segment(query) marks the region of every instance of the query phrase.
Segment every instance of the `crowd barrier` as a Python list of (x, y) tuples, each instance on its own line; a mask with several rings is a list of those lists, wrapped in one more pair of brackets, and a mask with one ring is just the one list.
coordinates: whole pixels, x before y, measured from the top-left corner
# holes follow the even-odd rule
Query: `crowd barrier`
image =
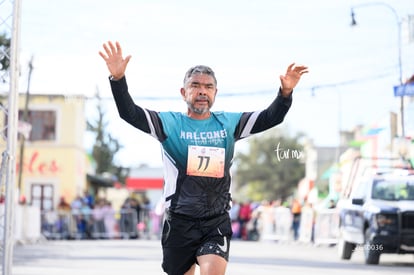
[[(298, 241), (304, 243), (327, 244), (336, 244), (339, 236), (339, 214), (337, 209), (320, 209), (316, 210), (311, 208), (304, 207), (301, 213), (299, 229), (299, 236)], [(293, 230), (292, 226), (293, 218), (292, 214), (289, 208), (283, 207), (278, 207), (274, 209), (274, 219), (268, 220), (261, 215), (260, 221), (258, 222), (260, 230), (259, 232), (260, 240), (285, 241), (290, 241), (294, 240), (293, 235)]]
[(138, 215), (136, 209), (122, 209), (118, 211), (112, 211), (104, 212), (94, 209), (84, 211), (79, 210), (65, 211), (44, 211), (41, 216), (41, 234), (48, 239), (125, 239), (148, 238), (159, 237), (162, 218), (151, 211), (147, 210), (141, 210)]
[(262, 220), (259, 222), (262, 226), (261, 227), (260, 240), (288, 241), (292, 240), (293, 237), (292, 232), (292, 215), (290, 209), (285, 207), (276, 207), (274, 210), (274, 219), (270, 222), (263, 219), (263, 216), (261, 216)]
[[(138, 215), (134, 209), (122, 209), (118, 211), (101, 212), (92, 210), (84, 211), (77, 210), (73, 211), (40, 211), (38, 207), (17, 205), (15, 209), (15, 218), (14, 237), (16, 241), (25, 242), (32, 242), (44, 237), (48, 239), (111, 239), (160, 238), (163, 217), (150, 210), (141, 210)], [(336, 244), (339, 236), (339, 214), (337, 209), (321, 209), (316, 211), (308, 208), (304, 208), (301, 215), (299, 231), (299, 241), (306, 243), (312, 242), (316, 244)], [(277, 206), (274, 210), (274, 219), (267, 221), (262, 216), (258, 222), (258, 240), (289, 241), (293, 240), (292, 221), (292, 215), (289, 208)], [(0, 239), (3, 238), (3, 231), (4, 225), (0, 224)], [(4, 216), (4, 206), (0, 204), (0, 216)]]
[[(41, 216), (39, 207), (27, 205), (21, 205), (19, 204), (14, 206), (14, 224), (12, 228), (14, 229), (12, 233), (15, 241), (24, 243), (31, 242), (35, 242), (41, 239), (41, 235), (40, 228), (41, 228), (40, 221), (40, 216)], [(4, 227), (5, 229), (4, 221), (5, 209), (4, 204), (0, 204), (0, 240), (3, 240), (4, 236)]]
[(336, 244), (338, 240), (339, 236), (339, 225), (340, 221), (339, 216), (339, 212), (337, 208), (331, 209), (324, 209), (317, 212), (315, 224), (315, 241), (314, 239), (315, 244)]
[(314, 241), (315, 237), (315, 233), (314, 229), (316, 224), (316, 218), (317, 214), (315, 210), (311, 208), (304, 207), (301, 212), (301, 216), (299, 228), (299, 241), (305, 243), (309, 243)]

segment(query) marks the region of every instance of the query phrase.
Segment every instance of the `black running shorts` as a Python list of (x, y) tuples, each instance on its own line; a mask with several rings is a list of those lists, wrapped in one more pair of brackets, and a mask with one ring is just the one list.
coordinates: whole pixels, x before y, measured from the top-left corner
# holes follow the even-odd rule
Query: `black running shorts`
[(162, 235), (163, 259), (162, 267), (165, 272), (170, 275), (182, 275), (189, 270), (194, 263), (197, 263), (197, 257), (202, 255), (213, 254), (220, 256), (228, 261), (229, 254), (230, 240), (232, 235), (231, 222), (227, 212), (219, 216), (205, 219), (195, 219), (188, 217), (167, 212), (164, 223)]

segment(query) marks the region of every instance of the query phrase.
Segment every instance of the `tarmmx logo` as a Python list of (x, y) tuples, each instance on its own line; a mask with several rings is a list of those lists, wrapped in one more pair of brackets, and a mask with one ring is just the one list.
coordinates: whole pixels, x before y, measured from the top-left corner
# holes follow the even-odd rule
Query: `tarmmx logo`
[(276, 153), (278, 161), (280, 161), (284, 159), (301, 159), (304, 155), (302, 151), (301, 150), (293, 149), (286, 148), (286, 149), (281, 147), (279, 142), (276, 149), (274, 150)]

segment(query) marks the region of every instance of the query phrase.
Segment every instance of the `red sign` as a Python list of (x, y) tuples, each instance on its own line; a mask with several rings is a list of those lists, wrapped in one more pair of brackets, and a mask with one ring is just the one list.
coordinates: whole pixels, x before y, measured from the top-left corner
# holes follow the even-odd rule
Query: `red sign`
[(164, 181), (162, 178), (127, 178), (126, 181), (126, 186), (128, 189), (137, 190), (159, 189), (163, 188)]
[[(56, 174), (60, 169), (55, 159), (49, 160), (46, 161), (41, 159), (39, 156), (40, 155), (38, 151), (34, 151), (29, 158), (29, 162), (23, 161), (23, 163), (22, 168), (24, 173), (35, 174), (47, 175), (48, 174)], [(20, 167), (20, 163), (17, 163), (16, 170), (19, 171)]]

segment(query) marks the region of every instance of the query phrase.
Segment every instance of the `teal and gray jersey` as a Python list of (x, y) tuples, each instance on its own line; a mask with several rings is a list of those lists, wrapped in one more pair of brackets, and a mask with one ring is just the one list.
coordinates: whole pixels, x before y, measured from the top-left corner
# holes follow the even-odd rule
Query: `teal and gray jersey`
[(277, 125), (282, 122), (291, 105), (292, 97), (285, 98), (279, 94), (269, 107), (263, 110), (252, 112), (213, 112), (209, 118), (204, 120), (193, 119), (182, 113), (176, 112), (159, 112), (142, 108), (134, 103), (128, 91), (126, 79), (124, 78), (118, 81), (111, 81), (112, 92), (121, 118), (133, 126), (156, 138), (162, 145), (164, 168), (164, 195), (166, 207), (172, 212), (194, 218), (204, 218), (221, 214), (229, 210), (231, 198), (230, 190), (231, 184), (231, 177), (230, 170), (234, 153), (235, 142), (256, 133), (261, 132)]

